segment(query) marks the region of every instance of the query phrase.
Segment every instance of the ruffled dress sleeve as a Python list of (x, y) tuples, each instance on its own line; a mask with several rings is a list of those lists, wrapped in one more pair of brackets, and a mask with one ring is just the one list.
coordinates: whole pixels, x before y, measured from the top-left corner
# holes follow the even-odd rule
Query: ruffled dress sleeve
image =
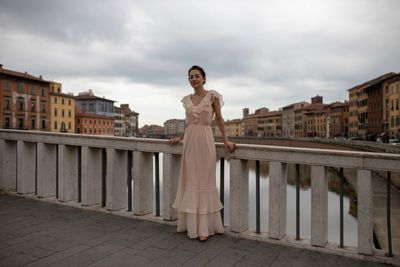
[(186, 109), (188, 106), (190, 102), (190, 98), (189, 100), (190, 95), (188, 95), (184, 97), (181, 99), (181, 101), (183, 104), (184, 109)]
[(216, 91), (214, 90), (210, 90), (210, 94), (211, 96), (210, 101), (212, 105), (214, 102), (215, 101), (219, 101), (220, 105), (221, 109), (222, 108), (224, 104), (223, 100), (223, 96)]

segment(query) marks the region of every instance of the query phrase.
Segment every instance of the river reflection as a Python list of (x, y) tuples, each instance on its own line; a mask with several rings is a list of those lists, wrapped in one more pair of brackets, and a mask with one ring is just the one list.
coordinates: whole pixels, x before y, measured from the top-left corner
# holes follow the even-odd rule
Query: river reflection
[[(328, 241), (332, 242), (339, 243), (340, 239), (340, 199), (339, 195), (340, 189), (338, 169), (332, 168), (328, 168)], [(305, 238), (310, 239), (311, 227), (311, 166), (300, 165), (300, 234), (301, 238)], [(353, 246), (357, 246), (357, 221), (356, 216), (357, 212), (356, 199), (356, 194), (351, 185), (345, 182), (344, 187), (344, 245)], [(287, 234), (295, 236), (296, 232), (296, 202), (295, 179), (295, 164), (288, 164), (287, 197)], [(269, 183), (269, 162), (260, 162), (260, 207), (261, 231), (268, 232)], [(255, 161), (249, 161), (249, 225), (250, 229), (256, 229), (255, 192)], [(229, 179), (229, 160), (225, 160), (225, 173), (224, 218), (224, 224), (229, 225), (229, 194), (230, 190)], [(217, 164), (217, 187), (220, 191), (220, 162), (218, 159)], [(160, 199), (162, 199), (162, 164), (160, 164)], [(162, 201), (160, 201), (160, 208), (162, 213)], [(162, 162), (162, 153), (160, 153), (160, 162)]]

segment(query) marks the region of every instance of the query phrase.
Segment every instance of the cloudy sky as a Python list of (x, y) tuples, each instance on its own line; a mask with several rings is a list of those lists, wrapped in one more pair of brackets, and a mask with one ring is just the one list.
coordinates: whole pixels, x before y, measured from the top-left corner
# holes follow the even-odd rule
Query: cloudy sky
[(325, 103), (348, 100), (348, 88), (388, 72), (400, 72), (400, 0), (303, 0), (299, 1), (279, 0), (228, 0), (179, 0), (90, 1), (86, 0), (0, 0), (0, 63), (5, 68), (29, 73), (36, 76), (43, 75), (44, 79), (57, 81), (63, 83), (63, 91), (77, 93), (91, 88), (95, 94), (117, 101), (117, 105), (128, 102), (133, 110), (140, 113), (139, 121), (140, 127), (146, 124), (162, 124), (167, 119), (185, 117), (180, 99), (193, 91), (187, 80), (187, 69), (196, 64), (204, 67), (207, 73), (206, 89), (214, 89), (224, 95), (223, 115), (225, 119), (241, 118), (243, 107), (249, 107), (251, 112), (260, 107), (268, 107), (271, 111), (298, 101), (308, 101), (317, 94), (322, 95)]

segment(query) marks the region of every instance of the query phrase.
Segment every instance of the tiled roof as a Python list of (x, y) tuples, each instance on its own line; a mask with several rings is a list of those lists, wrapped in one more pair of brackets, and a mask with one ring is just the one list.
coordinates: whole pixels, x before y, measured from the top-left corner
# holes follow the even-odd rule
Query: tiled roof
[(80, 99), (84, 100), (86, 99), (91, 100), (89, 99), (98, 100), (103, 100), (113, 102), (117, 102), (115, 101), (104, 98), (98, 97), (99, 96), (89, 95), (79, 95), (74, 97), (76, 98), (74, 99), (80, 100)]
[(373, 86), (380, 83), (381, 82), (388, 79), (393, 77), (399, 74), (397, 73), (391, 72), (380, 76), (376, 78), (363, 83), (359, 85), (357, 85), (347, 90), (349, 91), (354, 89), (358, 89), (359, 88), (364, 87), (364, 88)]
[(0, 68), (0, 73), (7, 75), (28, 79), (50, 84), (50, 82), (42, 79), (43, 78), (37, 77), (36, 77), (27, 73), (24, 73), (11, 70), (2, 68)]
[(236, 123), (240, 123), (243, 121), (240, 119), (233, 119), (235, 120), (231, 120), (225, 121), (225, 124), (228, 124), (233, 123), (231, 124)]

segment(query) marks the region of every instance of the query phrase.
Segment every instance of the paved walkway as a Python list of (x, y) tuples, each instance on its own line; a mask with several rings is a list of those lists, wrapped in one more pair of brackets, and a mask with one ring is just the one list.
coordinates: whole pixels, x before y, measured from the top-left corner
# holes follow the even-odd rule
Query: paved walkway
[(115, 267), (126, 266), (213, 266), (386, 266), (382, 264), (360, 261), (336, 255), (323, 254), (311, 251), (236, 238), (226, 235), (213, 236), (207, 242), (201, 243), (197, 240), (189, 240), (183, 233), (176, 233), (176, 227), (127, 218), (105, 213), (84, 210), (51, 203), (2, 194), (0, 193), (0, 266), (66, 266), (70, 267), (81, 266), (111, 266)]

